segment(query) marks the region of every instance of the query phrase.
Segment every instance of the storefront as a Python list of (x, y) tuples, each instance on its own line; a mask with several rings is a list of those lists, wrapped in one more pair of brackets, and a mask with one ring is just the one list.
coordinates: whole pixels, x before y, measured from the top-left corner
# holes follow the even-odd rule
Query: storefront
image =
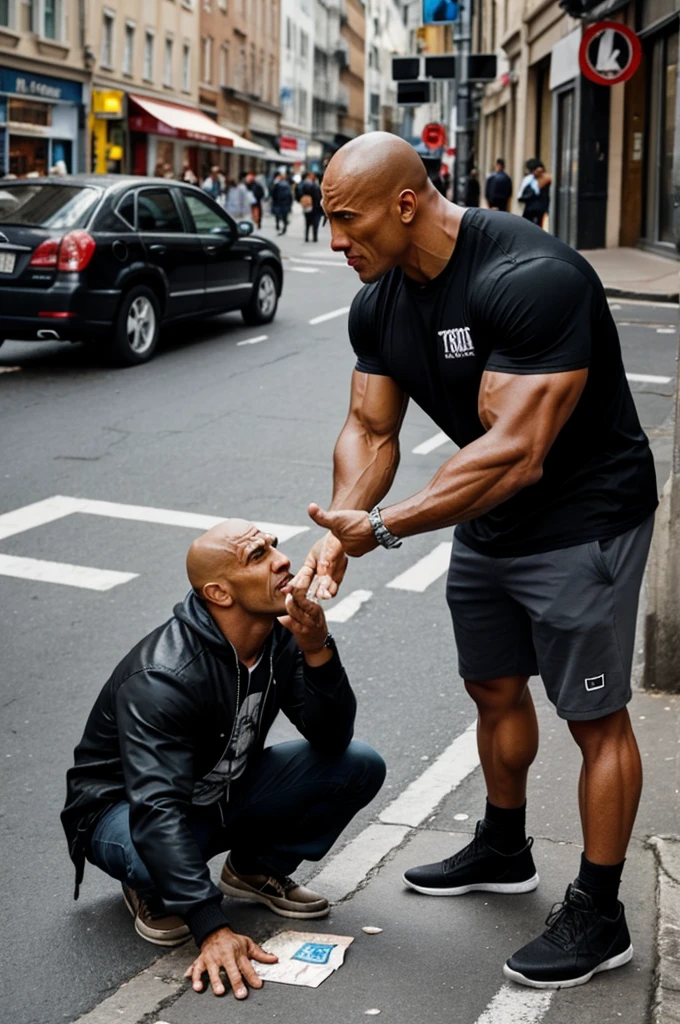
[(90, 121), (91, 149), (91, 169), (95, 174), (120, 173), (127, 169), (125, 110), (126, 96), (121, 90), (93, 88), (92, 93), (92, 107)]
[(130, 161), (132, 174), (179, 177), (187, 164), (199, 178), (212, 163), (222, 164), (221, 155), (234, 147), (234, 134), (218, 124), (201, 111), (138, 95), (129, 95), (128, 100), (128, 120), (130, 136)]
[(71, 174), (83, 170), (83, 156), (79, 142), (79, 127), (82, 116), (83, 87), (82, 83), (0, 67), (0, 176), (8, 174), (21, 178), (30, 174), (46, 175), (55, 165)]

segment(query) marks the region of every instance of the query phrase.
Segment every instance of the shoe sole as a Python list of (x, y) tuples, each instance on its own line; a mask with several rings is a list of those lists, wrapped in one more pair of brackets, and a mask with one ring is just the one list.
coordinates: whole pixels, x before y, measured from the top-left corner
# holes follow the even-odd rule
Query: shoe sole
[(164, 947), (173, 947), (185, 944), (192, 937), (190, 932), (186, 935), (177, 938), (169, 939), (162, 939), (158, 938), (156, 933), (144, 932), (144, 926), (139, 920), (135, 908), (129, 900), (123, 888), (123, 897), (126, 906), (134, 920), (135, 931), (146, 941), (152, 944)]
[(520, 882), (510, 883), (479, 883), (456, 887), (446, 888), (433, 888), (420, 886), (408, 880), (405, 875), (401, 877), (405, 885), (417, 892), (431, 896), (457, 896), (476, 891), (506, 894), (521, 894), (530, 892), (536, 889), (539, 883), (539, 875), (535, 874), (532, 878)]
[(534, 980), (510, 968), (507, 963), (502, 967), (505, 977), (521, 985), (541, 989), (556, 989), (576, 987), (586, 984), (596, 974), (623, 966), (631, 961), (634, 952), (632, 944), (625, 951), (605, 961), (583, 976), (576, 978), (558, 981), (542, 981)]
[(263, 904), (276, 914), (283, 917), (295, 919), (312, 919), (326, 917), (330, 911), (330, 905), (318, 911), (299, 911), (287, 910), (278, 906), (272, 902), (271, 898), (254, 891), (246, 891), (232, 886), (221, 879), (218, 884), (221, 891), (226, 894), (236, 898), (244, 899), (258, 902)]

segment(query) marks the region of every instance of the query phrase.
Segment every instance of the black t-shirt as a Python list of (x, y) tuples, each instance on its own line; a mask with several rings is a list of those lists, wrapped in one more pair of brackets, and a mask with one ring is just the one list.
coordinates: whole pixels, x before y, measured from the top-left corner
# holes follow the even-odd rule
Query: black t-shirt
[(348, 325), (359, 371), (391, 377), (460, 448), (485, 434), (477, 412), (479, 389), (484, 370), (515, 374), (545, 374), (588, 368), (588, 380), (576, 407), (545, 458), (542, 479), (476, 519), (457, 525), (456, 536), (470, 547), (485, 554), (513, 557), (567, 547), (621, 534), (644, 521), (657, 506), (657, 492), (653, 460), (648, 441), (640, 425), (623, 366), (617, 331), (600, 280), (590, 265), (573, 249), (520, 217), (472, 208), (464, 214), (452, 259), (438, 277), (422, 286), (410, 279), (398, 268), (362, 288), (353, 301)]

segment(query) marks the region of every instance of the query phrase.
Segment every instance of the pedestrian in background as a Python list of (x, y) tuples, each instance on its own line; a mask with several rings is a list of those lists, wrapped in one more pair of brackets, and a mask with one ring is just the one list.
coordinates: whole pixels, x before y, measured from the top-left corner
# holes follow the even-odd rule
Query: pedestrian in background
[(311, 229), (313, 241), (318, 243), (318, 231), (322, 213), (321, 202), (322, 198), (321, 191), (315, 172), (309, 172), (300, 186), (299, 201), (304, 213), (305, 221), (305, 242), (309, 242), (309, 234)]
[(505, 170), (505, 162), (503, 158), (497, 158), (495, 166), (495, 170), (488, 176), (485, 187), (485, 195), (489, 208), (507, 212), (508, 206), (512, 192), (512, 180)]
[(243, 180), (237, 181), (234, 179), (230, 179), (227, 187), (225, 199), (225, 207), (228, 213), (237, 220), (251, 219), (251, 207), (252, 197)]
[(189, 184), (196, 185), (198, 184), (198, 179), (189, 162), (185, 161), (183, 165), (182, 177), (182, 181)]
[(246, 175), (245, 182), (246, 186), (251, 194), (251, 215), (255, 225), (259, 228), (261, 223), (262, 213), (262, 201), (265, 195), (264, 188), (257, 180), (255, 172), (251, 171)]
[(217, 165), (213, 165), (208, 176), (202, 184), (202, 188), (218, 202), (223, 190), (223, 185), (220, 173), (220, 169)]
[(275, 218), (276, 228), (277, 234), (281, 235), (285, 234), (288, 226), (288, 221), (293, 201), (293, 195), (291, 187), (284, 173), (278, 172), (271, 187), (271, 192), (272, 212)]
[(525, 166), (527, 172), (521, 183), (518, 200), (523, 206), (523, 217), (542, 228), (549, 206), (549, 188), (552, 178), (546, 173), (544, 164), (539, 159), (530, 159)]
[(464, 205), (467, 207), (479, 207), (480, 195), (480, 185), (478, 176), (478, 172), (476, 168), (472, 168), (469, 173), (466, 183), (464, 199)]

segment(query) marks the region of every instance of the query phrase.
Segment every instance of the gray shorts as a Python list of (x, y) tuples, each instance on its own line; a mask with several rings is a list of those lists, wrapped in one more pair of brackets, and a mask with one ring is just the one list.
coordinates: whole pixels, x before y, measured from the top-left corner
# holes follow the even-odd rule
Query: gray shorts
[(461, 676), (468, 681), (483, 681), (505, 676), (541, 674), (547, 694), (561, 718), (573, 721), (595, 719), (620, 710), (631, 698), (631, 675), (639, 594), (653, 530), (653, 515), (639, 526), (615, 538), (529, 556), (511, 558), (483, 556), (454, 538), (447, 588), (447, 599), (452, 615)]

